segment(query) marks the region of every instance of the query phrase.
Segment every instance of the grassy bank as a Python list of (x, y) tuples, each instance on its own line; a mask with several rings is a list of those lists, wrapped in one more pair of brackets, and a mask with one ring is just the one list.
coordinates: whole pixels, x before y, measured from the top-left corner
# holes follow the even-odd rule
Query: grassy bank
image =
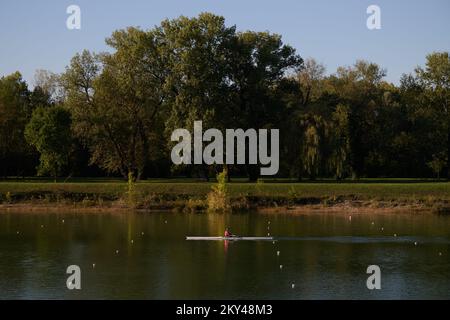
[[(236, 181), (228, 184), (227, 188), (232, 206), (236, 209), (283, 207), (295, 207), (307, 205), (335, 206), (344, 204), (355, 206), (393, 207), (410, 205), (434, 209), (438, 212), (446, 212), (450, 206), (450, 183), (415, 180), (364, 180), (356, 183), (351, 181), (339, 182), (325, 181), (298, 183), (283, 181), (271, 181), (255, 183)], [(134, 185), (130, 195), (127, 183), (119, 180), (83, 179), (66, 182), (37, 179), (0, 181), (0, 202), (2, 206), (13, 206), (18, 204), (41, 205), (56, 205), (78, 207), (113, 207), (156, 210), (174, 209), (188, 211), (202, 210), (206, 208), (205, 200), (214, 183), (189, 180), (152, 180), (139, 182)]]

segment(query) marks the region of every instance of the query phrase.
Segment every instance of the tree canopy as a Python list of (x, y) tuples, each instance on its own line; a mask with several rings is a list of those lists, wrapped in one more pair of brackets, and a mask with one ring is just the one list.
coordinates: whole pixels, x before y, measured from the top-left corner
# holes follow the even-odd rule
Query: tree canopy
[[(170, 133), (177, 128), (192, 129), (194, 121), (202, 121), (204, 128), (280, 129), (280, 176), (300, 179), (364, 177), (409, 177), (450, 176), (450, 61), (448, 52), (435, 52), (428, 55), (424, 65), (403, 76), (398, 86), (385, 81), (386, 70), (372, 62), (360, 60), (349, 66), (341, 66), (333, 73), (328, 73), (323, 65), (312, 58), (303, 59), (295, 49), (282, 41), (281, 35), (268, 32), (240, 31), (234, 26), (227, 26), (223, 17), (203, 12), (198, 17), (167, 19), (148, 31), (133, 27), (115, 31), (105, 41), (112, 51), (95, 53), (86, 50), (74, 56), (62, 75), (43, 70), (37, 71), (35, 88), (31, 91), (18, 72), (0, 79), (0, 155), (3, 176), (32, 174), (36, 173), (53, 175), (87, 174), (106, 175), (132, 176), (136, 178), (177, 175), (209, 177), (222, 170), (213, 165), (174, 167), (170, 160)], [(252, 180), (257, 179), (259, 170), (255, 165), (234, 165), (227, 168), (230, 176), (247, 176)], [(71, 155), (79, 159), (71, 162)]]

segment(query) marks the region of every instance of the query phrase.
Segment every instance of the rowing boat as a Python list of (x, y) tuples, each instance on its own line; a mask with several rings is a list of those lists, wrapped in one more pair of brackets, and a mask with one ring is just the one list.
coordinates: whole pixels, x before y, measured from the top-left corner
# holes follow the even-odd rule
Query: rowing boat
[(275, 240), (274, 237), (238, 237), (240, 236), (234, 237), (188, 237), (190, 236), (186, 237), (186, 240), (193, 241), (223, 241), (227, 240), (232, 241), (270, 241)]
[(274, 237), (238, 237), (240, 236), (234, 237), (196, 237), (194, 237), (190, 236), (186, 237), (186, 240), (193, 241), (223, 241), (227, 240), (232, 241), (271, 241), (275, 240)]

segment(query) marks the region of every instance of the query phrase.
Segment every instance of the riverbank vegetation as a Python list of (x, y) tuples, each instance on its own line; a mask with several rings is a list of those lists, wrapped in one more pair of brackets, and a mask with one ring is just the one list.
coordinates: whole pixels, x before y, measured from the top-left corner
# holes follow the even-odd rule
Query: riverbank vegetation
[[(223, 17), (203, 12), (199, 17), (168, 20), (149, 30), (131, 27), (113, 32), (106, 42), (110, 48), (110, 52), (94, 53), (86, 50), (75, 55), (62, 74), (41, 70), (37, 72), (34, 89), (30, 89), (19, 72), (0, 78), (0, 176), (47, 176), (52, 178), (77, 176), (94, 177), (110, 176), (138, 180), (157, 177), (168, 178), (176, 176), (214, 178), (223, 166), (205, 165), (173, 166), (169, 156), (171, 148), (170, 133), (176, 128), (192, 129), (193, 121), (202, 121), (205, 128), (280, 128), (280, 170), (278, 176), (299, 180), (394, 177), (448, 178), (450, 170), (450, 61), (448, 52), (432, 52), (418, 64), (423, 64), (402, 77), (397, 86), (384, 80), (387, 70), (375, 63), (362, 60), (327, 72), (324, 66), (311, 58), (305, 58), (278, 35), (268, 32), (238, 31), (235, 26), (227, 26)], [(257, 181), (260, 170), (257, 165), (235, 165), (227, 167), (229, 177), (245, 176), (251, 181)], [(307, 193), (318, 188), (320, 197), (327, 184), (304, 189), (301, 184), (282, 188)], [(356, 194), (366, 186), (342, 186), (344, 195)], [(277, 193), (281, 185), (261, 187)], [(60, 188), (77, 188), (75, 183)], [(149, 189), (157, 187), (143, 183)], [(28, 183), (19, 188), (30, 188)], [(192, 188), (210, 189), (206, 186)], [(369, 185), (378, 191), (377, 185)]]
[(446, 182), (438, 182), (407, 179), (400, 180), (396, 179), (386, 180), (368, 179), (357, 183), (350, 180), (339, 182), (330, 180), (301, 183), (283, 180), (276, 181), (270, 180), (253, 183), (246, 182), (245, 179), (238, 179), (226, 184), (226, 191), (222, 192), (223, 181), (219, 183), (183, 179), (142, 181), (130, 183), (119, 180), (105, 179), (75, 180), (71, 182), (32, 179), (25, 181), (0, 182), (0, 202), (2, 207), (33, 206), (52, 206), (70, 208), (108, 208), (150, 210), (172, 210), (188, 212), (198, 212), (205, 211), (209, 208), (219, 211), (237, 211), (266, 208), (293, 208), (307, 206), (316, 206), (324, 208), (344, 206), (349, 207), (391, 208), (408, 207), (431, 210), (437, 213), (448, 213), (450, 209), (450, 184)]
[(221, 173), (217, 175), (217, 184), (212, 186), (212, 190), (207, 194), (206, 201), (206, 206), (209, 211), (218, 212), (216, 211), (222, 212), (226, 212), (231, 210), (230, 197), (228, 188), (227, 177), (228, 173), (226, 167)]

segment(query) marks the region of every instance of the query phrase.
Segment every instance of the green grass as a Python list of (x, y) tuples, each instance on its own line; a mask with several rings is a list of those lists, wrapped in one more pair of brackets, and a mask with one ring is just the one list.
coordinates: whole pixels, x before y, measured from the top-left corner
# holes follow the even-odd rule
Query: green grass
[[(361, 182), (343, 182), (339, 183), (327, 181), (297, 183), (278, 181), (269, 181), (262, 183), (248, 183), (241, 180), (230, 183), (228, 187), (231, 197), (249, 196), (254, 197), (287, 198), (291, 197), (302, 198), (327, 198), (340, 197), (364, 200), (378, 200), (390, 201), (394, 200), (423, 201), (450, 201), (450, 182), (428, 182), (421, 180), (407, 179), (393, 179), (391, 180), (365, 180)], [(37, 195), (57, 193), (66, 194), (106, 195), (112, 198), (121, 196), (127, 189), (127, 183), (121, 180), (107, 179), (75, 179), (68, 182), (54, 182), (50, 180), (36, 179), (30, 179), (22, 181), (0, 181), (0, 194), (3, 198), (9, 191), (12, 196), (31, 194)], [(145, 194), (161, 194), (173, 196), (204, 198), (211, 189), (213, 182), (199, 182), (194, 180), (180, 179), (172, 180), (148, 180), (137, 183), (136, 190)]]

